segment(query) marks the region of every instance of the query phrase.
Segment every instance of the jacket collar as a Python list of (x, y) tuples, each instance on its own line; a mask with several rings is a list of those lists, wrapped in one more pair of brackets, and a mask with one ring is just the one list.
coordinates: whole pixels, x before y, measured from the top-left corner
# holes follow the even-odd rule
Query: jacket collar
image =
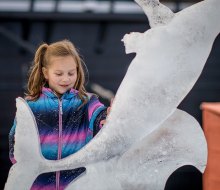
[[(61, 99), (70, 99), (78, 95), (78, 90), (76, 90), (72, 88), (71, 89), (64, 93), (61, 97)], [(42, 90), (42, 94), (43, 94), (50, 98), (57, 98), (55, 99), (59, 98), (57, 96), (53, 91), (53, 90), (47, 87), (43, 87)]]

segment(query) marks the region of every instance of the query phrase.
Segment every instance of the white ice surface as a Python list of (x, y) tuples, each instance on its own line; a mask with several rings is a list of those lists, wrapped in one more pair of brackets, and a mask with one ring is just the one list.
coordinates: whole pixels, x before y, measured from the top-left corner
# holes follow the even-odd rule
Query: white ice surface
[(167, 120), (148, 136), (134, 145), (120, 157), (115, 157), (106, 161), (97, 162), (97, 163), (86, 166), (87, 170), (85, 175), (74, 182), (66, 189), (69, 190), (77, 189), (86, 190), (91, 189), (98, 190), (110, 190), (114, 189), (119, 190), (160, 190), (164, 189), (168, 177), (178, 168), (185, 165), (193, 165), (198, 168), (202, 172), (204, 172), (206, 160), (207, 160), (207, 150), (205, 138), (202, 130), (198, 122), (190, 115), (177, 109)]

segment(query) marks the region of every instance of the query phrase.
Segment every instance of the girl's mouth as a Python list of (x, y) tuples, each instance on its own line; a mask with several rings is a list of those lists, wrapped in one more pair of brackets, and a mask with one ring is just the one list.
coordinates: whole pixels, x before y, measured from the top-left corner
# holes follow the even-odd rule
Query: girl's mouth
[(62, 87), (68, 87), (70, 85), (59, 85)]

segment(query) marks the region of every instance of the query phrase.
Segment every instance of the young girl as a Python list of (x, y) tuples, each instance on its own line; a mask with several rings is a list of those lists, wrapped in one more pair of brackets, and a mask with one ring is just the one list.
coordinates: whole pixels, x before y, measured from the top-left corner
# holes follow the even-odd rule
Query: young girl
[[(36, 52), (34, 60), (34, 64), (30, 71), (30, 74), (27, 87), (26, 99), (35, 117), (40, 137), (40, 142), (42, 154), (46, 159), (52, 160), (56, 160), (64, 158), (80, 149), (91, 140), (101, 127), (101, 123), (106, 117), (106, 107), (101, 104), (95, 95), (87, 93), (84, 86), (85, 79), (81, 60), (73, 44), (70, 41), (64, 40), (48, 45), (45, 43), (39, 46)], [(32, 186), (31, 190), (62, 190), (75, 178), (85, 171), (84, 167), (73, 170), (61, 171), (49, 173), (45, 173), (38, 176)], [(16, 118), (9, 135), (9, 141), (10, 151), (9, 155), (12, 163), (16, 162), (13, 155), (14, 149), (14, 139), (16, 123)]]

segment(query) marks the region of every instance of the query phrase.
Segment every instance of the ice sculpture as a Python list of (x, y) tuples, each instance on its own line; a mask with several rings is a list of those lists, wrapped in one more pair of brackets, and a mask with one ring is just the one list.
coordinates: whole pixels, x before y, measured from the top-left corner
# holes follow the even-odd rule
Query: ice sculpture
[(174, 170), (186, 164), (191, 164), (197, 167), (202, 173), (205, 169), (207, 153), (205, 138), (197, 122), (185, 112), (176, 109), (178, 105), (191, 89), (200, 75), (211, 50), (213, 42), (220, 31), (220, 25), (218, 20), (220, 16), (220, 0), (205, 0), (175, 14), (157, 0), (136, 0), (148, 16), (152, 28), (144, 33), (133, 33), (125, 35), (123, 39), (127, 53), (135, 52), (136, 56), (130, 65), (126, 74), (117, 92), (107, 123), (94, 139), (78, 152), (64, 159), (57, 161), (45, 160), (41, 154), (36, 124), (30, 109), (22, 98), (17, 99), (17, 126), (15, 140), (15, 158), (18, 162), (11, 167), (5, 189), (17, 189), (28, 190), (35, 179), (41, 173), (85, 166), (87, 169), (87, 173), (69, 185), (66, 189), (100, 189), (104, 190), (111, 189), (138, 189), (159, 190), (164, 188), (166, 180)]

